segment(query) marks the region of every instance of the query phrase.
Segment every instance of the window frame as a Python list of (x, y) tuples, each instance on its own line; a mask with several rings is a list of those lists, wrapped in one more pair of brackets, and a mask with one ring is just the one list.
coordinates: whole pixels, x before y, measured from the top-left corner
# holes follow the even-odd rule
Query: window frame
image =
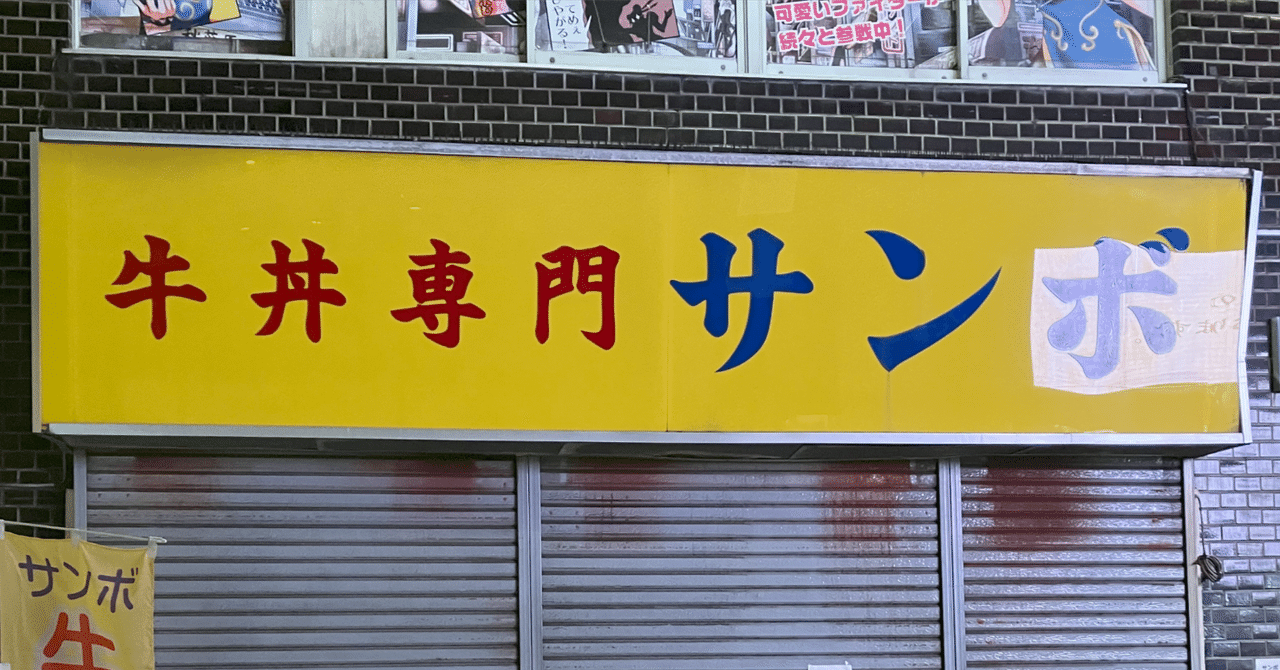
[[(956, 68), (942, 69), (893, 68), (885, 67), (837, 67), (807, 64), (771, 64), (767, 62), (767, 28), (766, 9), (763, 0), (756, 4), (756, 18), (752, 21), (757, 27), (757, 34), (752, 36), (757, 46), (758, 58), (753, 64), (756, 73), (773, 78), (812, 79), (859, 82), (911, 82), (954, 83), (962, 78), (958, 67), (963, 60), (958, 60)], [(963, 59), (967, 52), (962, 40), (960, 28), (961, 14), (958, 9), (965, 6), (965, 0), (953, 0), (953, 20), (957, 30), (956, 54), (958, 59)]]
[[(637, 55), (579, 52), (544, 51), (537, 49), (534, 33), (541, 16), (542, 0), (528, 0), (527, 33), (526, 37), (527, 51), (525, 62), (534, 65), (663, 74), (738, 75), (749, 73), (744, 39), (746, 15), (764, 6), (757, 0), (735, 0), (735, 28), (737, 32), (737, 52), (734, 58), (714, 58), (704, 57)], [(657, 69), (646, 66), (649, 64), (660, 65)]]
[[(398, 48), (398, 0), (385, 0), (385, 55), (381, 57), (320, 58), (311, 56), (310, 39), (317, 22), (311, 11), (314, 0), (280, 0), (288, 5), (285, 14), (288, 54), (173, 49), (165, 50), (89, 47), (82, 45), (82, 0), (70, 0), (72, 26), (71, 51), (90, 54), (273, 60), (349, 61), (366, 63), (423, 62), (472, 66), (523, 67), (654, 74), (758, 77), (762, 78), (857, 82), (940, 83), (995, 85), (1159, 87), (1180, 86), (1167, 81), (1171, 71), (1170, 6), (1165, 2), (1155, 0), (1156, 13), (1153, 17), (1153, 70), (1113, 70), (978, 66), (969, 64), (969, 11), (972, 0), (951, 0), (956, 39), (956, 67), (945, 69), (840, 67), (806, 64), (767, 64), (767, 29), (765, 0), (736, 0), (737, 57), (729, 59), (699, 57), (544, 51), (537, 48), (535, 30), (543, 8), (543, 0), (527, 0), (524, 34), (526, 54), (479, 54)], [(404, 0), (410, 6), (418, 0)]]
[[(411, 12), (408, 6), (418, 0), (406, 0), (406, 49), (398, 49), (399, 28), (397, 0), (386, 0), (387, 29), (386, 34), (386, 51), (389, 60), (401, 60), (480, 65), (506, 66), (527, 63), (526, 59), (518, 54), (483, 54), (461, 53), (450, 50), (420, 50), (408, 48), (409, 35), (415, 31), (416, 21), (416, 12)], [(526, 19), (525, 32), (526, 44), (528, 39), (528, 23)]]
[(1168, 37), (1170, 4), (1161, 0), (1153, 0), (1156, 10), (1153, 19), (1153, 51), (1151, 55), (1155, 66), (1153, 70), (1109, 70), (974, 66), (969, 64), (969, 20), (968, 11), (971, 0), (958, 0), (961, 9), (958, 13), (958, 29), (964, 39), (960, 43), (960, 80), (986, 84), (1051, 85), (1137, 86), (1155, 86), (1166, 84), (1171, 60), (1170, 41)]
[(522, 56), (469, 54), (396, 50), (395, 0), (388, 0), (388, 53), (392, 59), (430, 60), (434, 62), (502, 66), (518, 64), (572, 70), (635, 72), (654, 74), (691, 74), (859, 82), (917, 82), (974, 84), (1110, 86), (1139, 87), (1166, 86), (1170, 63), (1169, 6), (1159, 0), (1155, 2), (1153, 53), (1154, 70), (1107, 70), (1028, 67), (975, 66), (969, 64), (969, 12), (971, 0), (951, 0), (956, 34), (956, 67), (946, 69), (832, 67), (806, 64), (767, 64), (767, 28), (765, 3), (761, 0), (739, 0), (736, 19), (738, 34), (738, 56), (734, 59), (657, 56), (543, 51), (536, 48), (534, 34), (543, 4), (541, 0), (528, 0), (525, 27), (526, 54)]
[(301, 39), (304, 24), (310, 30), (309, 13), (301, 11), (301, 6), (305, 6), (310, 0), (279, 0), (283, 4), (288, 6), (282, 8), (285, 25), (285, 39), (288, 53), (248, 53), (236, 51), (220, 51), (208, 50), (113, 48), (84, 46), (81, 41), (83, 24), (82, 5), (87, 0), (69, 0), (71, 5), (69, 15), (71, 23), (70, 50), (74, 53), (133, 56), (146, 55), (167, 57), (172, 56), (204, 58), (263, 59), (295, 59), (306, 58), (305, 54), (299, 54), (300, 46), (306, 43)]

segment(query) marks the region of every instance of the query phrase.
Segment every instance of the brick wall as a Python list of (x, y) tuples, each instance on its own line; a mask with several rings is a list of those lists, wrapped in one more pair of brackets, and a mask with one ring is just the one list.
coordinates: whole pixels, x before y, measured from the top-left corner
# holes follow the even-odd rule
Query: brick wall
[[(0, 124), (0, 388), (0, 517), (41, 522), (61, 519), (63, 459), (56, 447), (30, 434), (29, 201), (28, 134), (37, 127), (266, 134), (717, 151), (1242, 166), (1266, 173), (1262, 227), (1280, 230), (1280, 124), (1280, 0), (1158, 0), (1170, 4), (1175, 75), (1189, 90), (1164, 89), (850, 83), (448, 67), (406, 63), (345, 64), (60, 54), (69, 31), (67, 4), (53, 0), (0, 0)], [(1276, 602), (1280, 479), (1280, 450), (1272, 426), (1280, 423), (1280, 412), (1264, 385), (1260, 321), (1280, 314), (1280, 238), (1265, 238), (1259, 247), (1249, 366), (1257, 444), (1201, 460), (1198, 468), (1208, 548), (1227, 562), (1227, 579), (1206, 589), (1210, 669), (1242, 670), (1260, 655), (1280, 655), (1280, 609)]]
[(1182, 95), (1170, 90), (1010, 87), (829, 83), (720, 78), (394, 66), (389, 67), (78, 56), (59, 59), (54, 91), (45, 94), (41, 101), (54, 127), (392, 138), (688, 150), (779, 151), (791, 153), (1163, 163), (1186, 163), (1192, 149)]
[[(1266, 382), (1265, 320), (1280, 313), (1280, 237), (1261, 237), (1258, 244), (1248, 364), (1254, 444), (1198, 460), (1196, 485), (1200, 493), (1203, 550), (1222, 559), (1227, 573), (1218, 584), (1205, 584), (1207, 666), (1209, 670), (1253, 670), (1256, 657), (1280, 657), (1280, 601), (1276, 600), (1280, 583), (1280, 433), (1280, 412)], [(1200, 161), (1206, 164), (1245, 166), (1265, 171), (1264, 206), (1260, 226), (1273, 229), (1280, 224), (1280, 163), (1277, 159), (1280, 133), (1280, 3), (1274, 0), (1176, 2), (1173, 34), (1178, 73), (1187, 81)]]
[[(0, 131), (4, 132), (0, 140), (0, 519), (60, 525), (64, 522), (64, 455), (55, 445), (31, 433), (30, 211), (28, 145), (30, 132), (41, 123), (41, 98), (52, 84), (53, 56), (69, 30), (65, 3), (0, 1)], [(13, 532), (29, 532), (18, 527), (9, 527)]]

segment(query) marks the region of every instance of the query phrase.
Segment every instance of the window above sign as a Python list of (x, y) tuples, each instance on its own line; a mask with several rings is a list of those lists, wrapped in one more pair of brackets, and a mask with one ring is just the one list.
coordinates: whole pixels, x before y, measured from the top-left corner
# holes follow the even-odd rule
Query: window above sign
[(302, 58), (385, 58), (495, 64), (526, 63), (555, 67), (673, 73), (770, 75), (794, 78), (968, 80), (1013, 83), (1157, 84), (1164, 80), (1166, 43), (1163, 4), (1155, 0), (345, 0), (77, 0), (78, 47), (88, 49), (163, 50), (193, 53), (293, 55)]
[(216, 53), (236, 53), (288, 55), (292, 54), (289, 25), (291, 0), (73, 0), (78, 12), (78, 46), (87, 48)]

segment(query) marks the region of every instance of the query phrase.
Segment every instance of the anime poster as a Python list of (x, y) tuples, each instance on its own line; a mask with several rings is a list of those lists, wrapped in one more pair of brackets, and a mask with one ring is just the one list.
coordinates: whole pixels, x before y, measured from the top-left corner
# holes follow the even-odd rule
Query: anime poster
[(737, 0), (540, 0), (542, 5), (536, 32), (538, 48), (545, 51), (579, 51), (721, 58), (735, 58), (737, 54)]
[(953, 69), (955, 65), (955, 41), (951, 2), (942, 0), (818, 0), (782, 1), (772, 0), (767, 8), (768, 61), (774, 64), (801, 64), (846, 67)]
[(400, 48), (412, 51), (431, 51), (499, 55), (521, 55), (525, 50), (522, 41), (523, 27), (525, 20), (525, 0), (399, 0), (398, 5), (400, 32)]
[(586, 3), (587, 16), (593, 41), (611, 46), (657, 41), (679, 37), (679, 24), (674, 18), (674, 0), (627, 0), (626, 2), (594, 1)]
[[(206, 43), (244, 40), (262, 43), (255, 47), (226, 47), (226, 51), (241, 51), (275, 53), (266, 43), (284, 44), (288, 41), (286, 19), (289, 0), (78, 0), (80, 9), (80, 42), (82, 46), (94, 48), (183, 48), (174, 44), (198, 39)], [(192, 50), (206, 50), (193, 44)]]
[(1015, 67), (1038, 67), (1103, 70), (1153, 70), (1155, 0), (968, 0), (970, 4), (970, 64), (980, 66)]
[(587, 50), (592, 47), (588, 33), (585, 9), (582, 0), (546, 0), (545, 16), (547, 24), (550, 28), (548, 46), (555, 51), (572, 51)]

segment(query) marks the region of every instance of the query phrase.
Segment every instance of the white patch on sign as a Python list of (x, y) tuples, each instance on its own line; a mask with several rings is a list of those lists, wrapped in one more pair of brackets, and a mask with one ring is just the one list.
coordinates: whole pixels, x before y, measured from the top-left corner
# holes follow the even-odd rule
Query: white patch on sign
[[(1130, 251), (1123, 263), (1123, 277), (1090, 285), (1076, 281), (1079, 298), (1061, 299), (1071, 281), (1098, 278), (1102, 246), (1035, 250), (1029, 326), (1033, 377), (1035, 386), (1092, 395), (1158, 385), (1229, 383), (1237, 381), (1244, 254), (1240, 251), (1203, 253), (1173, 252), (1164, 266), (1157, 265), (1145, 248), (1123, 244)], [(1099, 300), (1098, 291), (1110, 291), (1111, 300)], [(1107, 313), (1099, 314), (1100, 302)]]

